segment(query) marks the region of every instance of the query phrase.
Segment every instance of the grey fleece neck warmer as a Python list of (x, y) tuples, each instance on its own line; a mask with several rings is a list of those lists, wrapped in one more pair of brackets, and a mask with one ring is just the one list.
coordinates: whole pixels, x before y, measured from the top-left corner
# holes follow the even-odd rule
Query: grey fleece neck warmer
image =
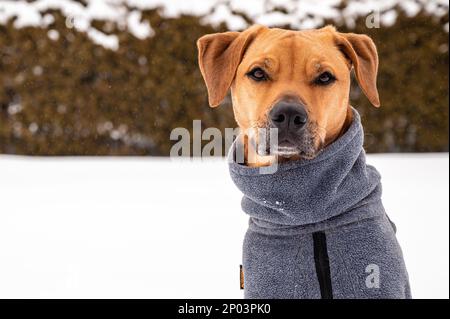
[[(408, 278), (401, 251), (395, 236), (395, 229), (386, 214), (382, 205), (380, 176), (375, 168), (366, 164), (363, 146), (363, 131), (359, 114), (353, 109), (354, 119), (346, 133), (326, 148), (314, 159), (280, 163), (273, 174), (261, 174), (260, 168), (251, 168), (230, 160), (229, 168), (232, 179), (243, 194), (242, 208), (250, 217), (249, 227), (244, 241), (243, 262), (245, 290), (245, 298), (410, 298)], [(234, 154), (235, 145), (229, 155)]]

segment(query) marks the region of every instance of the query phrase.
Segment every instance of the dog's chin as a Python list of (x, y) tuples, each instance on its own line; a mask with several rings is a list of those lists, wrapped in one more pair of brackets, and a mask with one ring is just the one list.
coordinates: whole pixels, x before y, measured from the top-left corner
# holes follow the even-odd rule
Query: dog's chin
[(275, 152), (271, 152), (275, 155), (279, 157), (289, 159), (293, 158), (298, 159), (310, 160), (314, 159), (317, 155), (317, 152), (310, 150), (312, 151), (303, 151), (299, 149), (296, 148), (292, 149), (287, 149), (281, 148), (283, 149), (276, 150)]
[(306, 148), (292, 144), (283, 143), (283, 144), (277, 146), (271, 149), (270, 148), (262, 149), (258, 148), (258, 155), (263, 156), (276, 156), (281, 158), (290, 159), (292, 158), (309, 160), (313, 159), (317, 156), (318, 152), (317, 150), (310, 148)]
[(298, 156), (300, 153), (299, 149), (297, 147), (291, 146), (279, 146), (273, 150), (269, 150), (269, 153), (270, 151), (271, 155), (274, 155), (282, 157), (289, 157)]

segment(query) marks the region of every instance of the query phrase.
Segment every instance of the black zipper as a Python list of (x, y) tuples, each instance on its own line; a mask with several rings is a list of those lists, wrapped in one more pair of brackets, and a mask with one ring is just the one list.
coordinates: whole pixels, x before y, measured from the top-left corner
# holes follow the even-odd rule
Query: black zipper
[(328, 253), (327, 249), (326, 236), (324, 232), (314, 232), (313, 235), (314, 257), (315, 262), (315, 266), (320, 288), (321, 295), (322, 299), (333, 299), (333, 294), (332, 289), (330, 267)]

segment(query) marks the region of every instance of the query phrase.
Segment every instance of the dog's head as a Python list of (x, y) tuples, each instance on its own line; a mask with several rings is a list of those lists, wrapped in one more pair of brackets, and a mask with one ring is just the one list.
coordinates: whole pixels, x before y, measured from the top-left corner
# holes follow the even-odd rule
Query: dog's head
[[(278, 128), (278, 147), (272, 150), (274, 154), (268, 154), (270, 144), (255, 140), (251, 145), (256, 145), (255, 150), (259, 155), (275, 155), (283, 157), (295, 156), (305, 158), (313, 158), (321, 148), (336, 139), (342, 132), (351, 115), (349, 104), (349, 94), (351, 81), (350, 72), (353, 67), (357, 79), (362, 90), (375, 107), (380, 105), (376, 84), (378, 61), (376, 48), (372, 40), (364, 35), (340, 33), (330, 26), (318, 30), (296, 31), (277, 29), (256, 25), (242, 32), (229, 32), (206, 35), (198, 40), (199, 58), (199, 65), (207, 87), (210, 105), (214, 107), (220, 104), (230, 88), (236, 121), (243, 132), (260, 128)], [(265, 145), (263, 150), (259, 145)]]

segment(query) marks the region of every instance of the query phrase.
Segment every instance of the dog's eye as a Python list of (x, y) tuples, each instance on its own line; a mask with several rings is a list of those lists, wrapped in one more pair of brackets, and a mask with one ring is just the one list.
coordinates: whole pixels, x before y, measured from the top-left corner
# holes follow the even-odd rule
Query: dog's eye
[(254, 80), (257, 81), (263, 81), (267, 80), (268, 77), (266, 73), (263, 69), (259, 68), (254, 68), (254, 69), (247, 73), (247, 77), (248, 76)]
[(337, 79), (329, 72), (325, 72), (321, 74), (315, 79), (315, 84), (322, 85), (328, 85), (334, 82)]

